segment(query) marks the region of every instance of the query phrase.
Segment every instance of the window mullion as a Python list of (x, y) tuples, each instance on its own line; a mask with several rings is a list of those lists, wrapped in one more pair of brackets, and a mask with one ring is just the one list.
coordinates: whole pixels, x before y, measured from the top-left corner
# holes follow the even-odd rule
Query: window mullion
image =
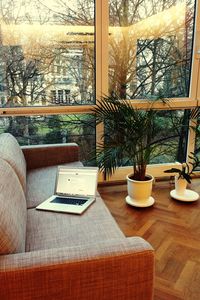
[[(96, 8), (95, 16), (96, 14), (96, 95), (98, 101), (99, 99), (100, 102), (102, 96), (108, 94), (108, 25), (109, 21), (108, 4), (108, 0), (96, 1), (96, 4), (95, 6)], [(101, 143), (102, 143), (101, 137), (104, 130), (104, 128), (103, 124), (98, 124), (96, 128), (96, 143), (97, 145)]]
[(186, 158), (188, 162), (190, 159), (189, 160), (189, 156), (190, 154), (195, 152), (196, 136), (196, 132), (195, 128), (197, 127), (197, 120), (193, 119), (192, 118), (189, 122), (189, 130), (188, 135), (187, 150), (187, 154)]
[[(197, 63), (198, 65), (197, 80), (196, 93), (197, 105), (200, 106), (200, 53), (198, 55), (198, 63)], [(200, 50), (198, 51), (200, 52)], [(197, 59), (195, 60), (197, 61)], [(200, 40), (200, 37), (199, 38)]]
[(191, 74), (190, 93), (190, 98), (194, 100), (200, 100), (200, 82), (199, 78), (200, 74), (200, 12), (199, 7), (200, 9), (199, 1), (200, 0), (196, 1), (196, 10), (195, 8), (196, 14), (195, 18), (194, 37), (193, 57), (193, 58)]
[(97, 99), (100, 99), (102, 95), (106, 95), (108, 92), (108, 25), (109, 21), (108, 6), (108, 0), (103, 0), (101, 1), (96, 1), (96, 6), (95, 4), (96, 10), (95, 14), (96, 18), (96, 95)]

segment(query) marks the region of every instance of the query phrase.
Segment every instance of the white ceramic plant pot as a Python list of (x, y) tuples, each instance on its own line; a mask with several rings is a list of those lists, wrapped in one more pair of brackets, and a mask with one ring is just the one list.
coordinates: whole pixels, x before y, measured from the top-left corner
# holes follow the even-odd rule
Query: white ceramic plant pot
[(182, 196), (184, 195), (187, 187), (187, 181), (183, 178), (179, 178), (179, 177), (177, 174), (175, 177), (175, 186), (176, 194)]
[(135, 202), (141, 202), (143, 203), (148, 202), (151, 196), (152, 190), (152, 186), (154, 178), (154, 177), (150, 175), (146, 175), (149, 179), (145, 181), (139, 181), (131, 179), (129, 178), (134, 174), (131, 174), (127, 175), (127, 184), (128, 194), (131, 199)]

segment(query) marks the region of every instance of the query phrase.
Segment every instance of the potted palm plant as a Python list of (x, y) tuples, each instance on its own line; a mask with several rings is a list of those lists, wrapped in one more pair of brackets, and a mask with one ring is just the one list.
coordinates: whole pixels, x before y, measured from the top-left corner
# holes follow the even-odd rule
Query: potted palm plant
[(146, 167), (150, 160), (150, 156), (152, 152), (155, 152), (155, 146), (166, 140), (166, 137), (156, 137), (156, 122), (155, 122), (158, 111), (154, 110), (152, 104), (150, 104), (148, 109), (144, 110), (141, 110), (134, 108), (129, 100), (121, 100), (115, 97), (109, 96), (111, 97), (103, 97), (93, 109), (98, 123), (103, 122), (104, 124), (104, 132), (102, 135), (102, 143), (99, 144), (96, 151), (96, 159), (99, 169), (104, 172), (105, 177), (112, 175), (119, 166), (128, 165), (132, 165), (133, 169), (132, 173), (127, 175), (128, 193), (126, 200), (129, 204), (136, 206), (149, 206), (153, 204), (154, 200), (151, 196), (153, 177), (152, 175), (146, 173)]

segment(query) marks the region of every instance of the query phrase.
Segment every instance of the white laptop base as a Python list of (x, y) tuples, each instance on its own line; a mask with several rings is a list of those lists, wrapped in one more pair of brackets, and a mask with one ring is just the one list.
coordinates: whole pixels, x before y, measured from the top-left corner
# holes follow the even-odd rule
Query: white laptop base
[(52, 202), (58, 197), (55, 195), (53, 195), (45, 201), (36, 207), (36, 209), (41, 210), (45, 210), (59, 212), (72, 213), (76, 214), (80, 214), (84, 212), (95, 200), (95, 198), (87, 200), (86, 200), (85, 204), (80, 205), (72, 204), (68, 204), (56, 203)]
[(84, 212), (95, 200), (96, 195), (97, 183), (98, 168), (93, 167), (73, 168), (62, 167), (58, 167), (57, 177), (55, 187), (55, 194), (42, 203), (35, 208), (41, 210), (69, 213), (80, 214)]

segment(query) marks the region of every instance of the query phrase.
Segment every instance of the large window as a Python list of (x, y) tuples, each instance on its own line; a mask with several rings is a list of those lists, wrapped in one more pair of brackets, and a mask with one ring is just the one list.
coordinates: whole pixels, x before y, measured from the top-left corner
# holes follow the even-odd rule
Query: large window
[(194, 150), (191, 142), (187, 143), (188, 133), (184, 131), (177, 137), (169, 117), (169, 109), (173, 109), (174, 120), (188, 121), (187, 116), (187, 110), (198, 104), (200, 97), (200, 56), (198, 52), (200, 45), (200, 10), (198, 6), (200, 0), (60, 0), (1, 0), (0, 11), (0, 132), (10, 132), (16, 136), (21, 144), (55, 143), (76, 141), (81, 147), (81, 159), (87, 164), (90, 159), (90, 153), (94, 151), (97, 142), (101, 142), (101, 133), (104, 128), (103, 124), (96, 127), (95, 120), (90, 109), (95, 105), (96, 99), (101, 100), (102, 95), (116, 95), (122, 99), (130, 99), (133, 105), (145, 110), (149, 105), (149, 101), (159, 98), (171, 100), (168, 106), (162, 101), (156, 103), (155, 108), (160, 110), (158, 114), (156, 136), (174, 136), (169, 143), (154, 150), (161, 155), (151, 158), (151, 164), (166, 163), (184, 160), (189, 145), (190, 151)]

